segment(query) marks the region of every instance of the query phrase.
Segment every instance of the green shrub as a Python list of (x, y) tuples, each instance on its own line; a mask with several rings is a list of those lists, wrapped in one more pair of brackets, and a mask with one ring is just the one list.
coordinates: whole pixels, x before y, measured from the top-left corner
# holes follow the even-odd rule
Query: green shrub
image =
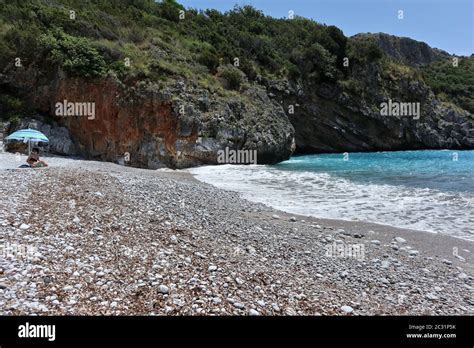
[(227, 88), (234, 90), (239, 90), (241, 85), (243, 81), (242, 74), (243, 73), (236, 68), (232, 67), (228, 67), (224, 69), (223, 69), (221, 73), (221, 77), (224, 78), (227, 84)]
[[(335, 59), (323, 46), (318, 43), (314, 43), (308, 47), (297, 49), (292, 52), (291, 60), (294, 66), (298, 67), (299, 70), (302, 77), (306, 78), (309, 82), (317, 82), (334, 80), (337, 75), (337, 71), (335, 67)], [(292, 71), (293, 76), (296, 75), (296, 71)]]
[(436, 61), (427, 66), (422, 68), (422, 75), (424, 80), (431, 88), (438, 95), (444, 94), (446, 99), (454, 102), (469, 112), (474, 113), (474, 85), (474, 58), (464, 57), (459, 59), (457, 67), (453, 66), (453, 59), (448, 59)]
[[(22, 65), (27, 66), (31, 64), (35, 59), (37, 55), (37, 39), (40, 32), (38, 28), (34, 26), (27, 28), (22, 26), (16, 25), (5, 34), (4, 40), (6, 44), (3, 44), (9, 48), (4, 52), (3, 51), (1, 55), (5, 54), (7, 56), (12, 53), (13, 52), (15, 57), (21, 58)], [(10, 55), (10, 59), (14, 57)]]
[(240, 65), (240, 69), (244, 72), (248, 79), (252, 81), (256, 79), (257, 75), (257, 71), (254, 65), (253, 61), (251, 61), (245, 58), (244, 57), (241, 61)]
[(357, 38), (352, 40), (351, 40), (348, 46), (348, 52), (349, 56), (354, 62), (358, 62), (363, 64), (367, 63), (376, 62), (380, 60), (384, 56), (383, 52), (376, 42), (371, 38)]
[(287, 64), (288, 78), (291, 80), (296, 80), (300, 78), (301, 76), (300, 70), (298, 67), (291, 63), (289, 63)]
[(170, 21), (177, 22), (179, 21), (179, 12), (180, 10), (184, 10), (184, 7), (176, 2), (175, 0), (164, 0), (159, 3), (158, 4), (160, 8), (160, 13), (162, 17)]
[(198, 60), (200, 64), (204, 65), (208, 68), (210, 72), (215, 73), (217, 68), (219, 65), (219, 59), (215, 54), (211, 52), (206, 50), (201, 55)]
[(26, 105), (23, 100), (18, 97), (11, 95), (6, 92), (0, 91), (0, 111), (1, 119), (6, 120), (10, 120), (14, 118), (18, 117), (18, 115), (28, 111), (28, 107)]
[(41, 46), (48, 57), (55, 63), (59, 64), (69, 73), (76, 76), (93, 77), (104, 76), (106, 72), (106, 64), (103, 58), (94, 46), (92, 42), (87, 39), (78, 37), (74, 37), (60, 31), (50, 32), (41, 36), (39, 40)]

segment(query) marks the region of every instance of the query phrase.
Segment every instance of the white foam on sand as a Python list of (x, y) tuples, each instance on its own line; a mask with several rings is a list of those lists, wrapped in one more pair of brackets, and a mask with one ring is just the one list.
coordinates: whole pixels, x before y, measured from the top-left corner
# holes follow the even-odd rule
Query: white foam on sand
[(354, 221), (354, 220), (378, 223), (392, 226), (445, 234), (474, 241), (474, 197), (466, 193), (448, 193), (435, 190), (390, 185), (368, 184), (357, 183), (325, 173), (285, 171), (268, 166), (254, 165), (243, 166), (229, 165), (207, 166), (188, 169), (197, 179), (223, 189), (239, 192), (248, 200), (265, 204), (285, 212), (323, 218)]

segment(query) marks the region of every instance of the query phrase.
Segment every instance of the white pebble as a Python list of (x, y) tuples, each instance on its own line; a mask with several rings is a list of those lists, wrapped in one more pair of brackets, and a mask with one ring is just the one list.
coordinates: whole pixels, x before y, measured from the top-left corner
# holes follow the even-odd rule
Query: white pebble
[(163, 294), (167, 294), (169, 293), (169, 289), (165, 284), (164, 286), (163, 284), (159, 286), (158, 291)]
[(403, 238), (399, 237), (395, 237), (394, 239), (396, 242), (401, 244), (406, 243), (406, 240)]
[(341, 309), (343, 311), (346, 313), (351, 313), (353, 312), (353, 308), (350, 306), (344, 305), (346, 306), (342, 306)]
[(241, 309), (245, 308), (244, 307), (244, 304), (243, 304), (239, 302), (235, 302), (233, 303), (234, 307)]

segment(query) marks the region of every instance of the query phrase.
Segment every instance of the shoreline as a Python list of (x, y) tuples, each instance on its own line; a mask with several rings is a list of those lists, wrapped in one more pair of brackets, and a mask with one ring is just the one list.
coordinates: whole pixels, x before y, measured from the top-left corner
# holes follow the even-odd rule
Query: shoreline
[[(241, 198), (255, 204), (262, 204), (278, 213), (279, 216), (286, 220), (296, 217), (298, 221), (312, 222), (328, 229), (351, 229), (356, 233), (360, 233), (364, 232), (367, 237), (374, 237), (371, 239), (379, 239), (384, 240), (387, 244), (392, 239), (399, 236), (413, 241), (418, 250), (427, 250), (440, 256), (443, 255), (449, 260), (456, 263), (457, 265), (461, 264), (460, 259), (453, 255), (453, 248), (461, 249), (459, 245), (466, 245), (471, 252), (467, 253), (459, 252), (466, 261), (465, 265), (469, 263), (470, 269), (474, 271), (474, 241), (455, 236), (428, 231), (418, 230), (384, 224), (365, 221), (357, 221), (338, 219), (330, 219), (291, 213), (260, 203), (250, 201), (243, 197)], [(183, 172), (187, 174), (194, 180), (202, 184), (209, 185), (217, 189), (214, 185), (201, 181), (192, 174), (185, 170), (177, 172)], [(237, 191), (227, 190), (225, 191), (234, 192), (240, 195)]]
[[(354, 168), (354, 175), (349, 174), (353, 168), (341, 169), (344, 174), (337, 174), (339, 169), (328, 169), (322, 164), (320, 169), (313, 169), (312, 157), (301, 164), (299, 160), (291, 161), (281, 167), (277, 166), (206, 166), (188, 169), (197, 179), (220, 188), (241, 193), (242, 197), (254, 202), (266, 204), (278, 210), (282, 210), (289, 213), (331, 220), (341, 220), (349, 222), (360, 221), (416, 231), (421, 231), (437, 234), (450, 235), (463, 240), (474, 241), (473, 229), (471, 180), (464, 177), (455, 185), (449, 183), (457, 181), (446, 176), (434, 179), (434, 183), (430, 183), (428, 178), (414, 174), (413, 186), (409, 183), (411, 179), (403, 179), (397, 182), (398, 175), (389, 175), (386, 183), (382, 182), (384, 174), (374, 175), (374, 179), (360, 180), (359, 169)], [(324, 162), (320, 159), (315, 159), (313, 163)], [(445, 180), (446, 184), (440, 184), (441, 180)], [(461, 185), (459, 192), (455, 186)], [(425, 185), (422, 180), (428, 180)]]
[[(474, 315), (472, 296), (474, 243), (453, 237), (362, 222), (320, 219), (287, 213), (242, 199), (238, 193), (221, 190), (198, 180), (186, 172), (138, 169), (102, 162), (49, 158), (50, 167), (37, 170), (22, 169), (0, 170), (0, 194), (8, 200), (1, 200), (0, 229), (1, 242), (34, 245), (37, 252), (29, 259), (0, 259), (0, 306), (2, 315), (40, 314), (45, 315), (384, 315)], [(362, 246), (363, 258), (332, 254), (335, 245)], [(463, 260), (452, 254), (455, 246)], [(9, 155), (0, 154), (5, 165)], [(34, 206), (29, 202), (33, 193), (35, 198)]]

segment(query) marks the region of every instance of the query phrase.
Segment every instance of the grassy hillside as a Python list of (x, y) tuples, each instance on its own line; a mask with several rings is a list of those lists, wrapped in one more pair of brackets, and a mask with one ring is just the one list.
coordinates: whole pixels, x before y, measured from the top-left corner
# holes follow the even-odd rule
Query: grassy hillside
[[(340, 30), (333, 26), (324, 26), (305, 19), (285, 20), (267, 17), (252, 7), (237, 8), (224, 14), (211, 10), (203, 12), (187, 11), (182, 19), (178, 18), (183, 7), (172, 0), (156, 3), (150, 0), (95, 1), (91, 2), (59, 0), (55, 1), (29, 0), (23, 1), (1, 1), (1, 38), (2, 50), (1, 61), (4, 66), (11, 62), (13, 57), (21, 56), (27, 66), (41, 56), (61, 65), (71, 73), (84, 76), (100, 76), (110, 70), (124, 73), (120, 58), (128, 57), (132, 59), (132, 72), (151, 73), (155, 70), (186, 75), (186, 71), (180, 71), (174, 58), (178, 58), (178, 62), (188, 66), (204, 65), (213, 73), (219, 64), (234, 63), (237, 57), (240, 61), (240, 67), (251, 79), (256, 72), (282, 77), (291, 72), (297, 75), (317, 68), (322, 71), (321, 78), (335, 78), (338, 66), (333, 64), (333, 60), (345, 54), (346, 39)], [(318, 64), (299, 65), (304, 58), (318, 56)], [(76, 20), (70, 20), (70, 10), (76, 11)], [(174, 68), (167, 66), (166, 62), (173, 63)]]
[[(302, 84), (310, 86), (322, 83), (336, 83), (342, 88), (349, 86), (348, 92), (361, 93), (357, 81), (350, 74), (354, 66), (380, 64), (384, 70), (389, 68), (388, 59), (374, 41), (369, 38), (350, 40), (336, 26), (326, 26), (304, 18), (278, 19), (266, 16), (258, 10), (249, 6), (235, 8), (225, 14), (214, 10), (179, 12), (185, 9), (173, 0), (166, 0), (156, 3), (152, 0), (97, 0), (93, 1), (71, 0), (0, 0), (0, 65), (5, 76), (17, 69), (36, 70), (39, 78), (60, 67), (69, 75), (90, 78), (114, 76), (123, 81), (141, 79), (164, 83), (176, 77), (192, 79), (205, 88), (223, 94), (241, 90), (258, 78), (284, 79), (297, 80)], [(445, 79), (441, 73), (434, 74), (431, 68), (426, 70), (427, 82), (434, 86), (436, 93), (444, 93), (446, 99), (455, 101), (470, 109), (472, 102), (453, 92), (450, 83), (455, 78), (461, 86), (469, 82), (464, 75)], [(22, 115), (27, 108), (22, 101), (21, 92), (1, 85), (2, 95), (0, 99), (0, 111), (4, 119)], [(343, 67), (344, 56), (350, 59), (349, 67)], [(21, 61), (21, 67), (14, 66), (18, 57)], [(70, 17), (73, 10), (75, 18)]]

